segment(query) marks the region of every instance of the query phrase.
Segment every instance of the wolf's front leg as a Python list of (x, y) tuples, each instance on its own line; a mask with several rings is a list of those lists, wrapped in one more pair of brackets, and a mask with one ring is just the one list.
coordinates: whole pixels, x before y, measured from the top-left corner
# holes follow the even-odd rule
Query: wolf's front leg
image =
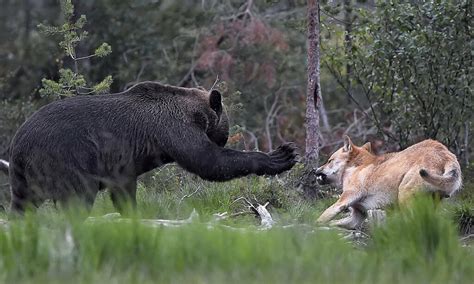
[(355, 203), (360, 200), (360, 195), (358, 192), (354, 191), (344, 191), (336, 203), (335, 203), (323, 212), (319, 218), (317, 220), (318, 223), (326, 223), (333, 219), (341, 212), (351, 206)]
[(351, 230), (359, 228), (362, 224), (365, 218), (365, 214), (361, 211), (353, 207), (349, 207), (350, 211), (350, 215), (344, 218), (337, 220), (332, 221), (328, 224), (331, 226), (336, 226)]

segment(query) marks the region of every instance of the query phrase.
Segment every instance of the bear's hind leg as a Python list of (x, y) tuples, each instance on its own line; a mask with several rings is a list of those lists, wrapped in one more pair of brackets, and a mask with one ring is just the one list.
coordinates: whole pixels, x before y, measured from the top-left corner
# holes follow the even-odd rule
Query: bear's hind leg
[(120, 185), (116, 185), (110, 188), (111, 199), (117, 211), (124, 213), (126, 209), (132, 209), (132, 210), (136, 209), (137, 202), (136, 199), (136, 189), (137, 185), (136, 180), (131, 180)]
[(55, 183), (55, 189), (52, 197), (53, 201), (59, 201), (63, 208), (85, 210), (86, 212), (90, 212), (93, 206), (95, 199), (100, 188), (100, 182), (84, 174), (74, 173), (71, 172), (67, 178), (59, 178), (57, 183)]
[(28, 185), (23, 169), (13, 164), (12, 165), (10, 176), (11, 197), (10, 212), (22, 215), (28, 207), (37, 206), (39, 200), (33, 202), (34, 197), (34, 193)]

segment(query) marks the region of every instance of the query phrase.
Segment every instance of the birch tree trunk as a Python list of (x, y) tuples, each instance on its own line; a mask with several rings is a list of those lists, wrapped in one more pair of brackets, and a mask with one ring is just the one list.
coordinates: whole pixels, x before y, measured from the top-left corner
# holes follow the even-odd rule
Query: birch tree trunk
[(306, 133), (305, 168), (303, 178), (303, 190), (307, 198), (316, 198), (318, 192), (315, 172), (318, 166), (320, 138), (319, 127), (319, 110), (321, 101), (320, 76), (320, 28), (319, 5), (319, 0), (308, 0), (308, 6), (307, 47), (307, 81), (306, 120)]

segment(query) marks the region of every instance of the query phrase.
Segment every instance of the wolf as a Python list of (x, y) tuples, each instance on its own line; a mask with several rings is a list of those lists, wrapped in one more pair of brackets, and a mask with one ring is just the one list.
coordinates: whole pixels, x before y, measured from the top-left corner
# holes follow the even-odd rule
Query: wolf
[[(437, 141), (429, 139), (413, 145), (400, 152), (389, 153), (382, 155), (374, 155), (370, 142), (360, 147), (354, 145), (349, 136), (344, 136), (344, 146), (331, 155), (327, 162), (316, 170), (316, 176), (319, 184), (331, 184), (343, 189), (340, 199), (322, 213), (316, 222), (327, 223), (331, 225), (352, 229), (360, 227), (365, 218), (367, 210), (380, 209), (398, 203), (403, 204), (417, 193), (424, 192), (438, 195), (443, 198), (448, 197), (461, 188), (462, 180), (460, 165), (455, 155), (448, 150), (446, 146)], [(351, 212), (348, 217), (332, 221), (338, 214), (347, 209)]]

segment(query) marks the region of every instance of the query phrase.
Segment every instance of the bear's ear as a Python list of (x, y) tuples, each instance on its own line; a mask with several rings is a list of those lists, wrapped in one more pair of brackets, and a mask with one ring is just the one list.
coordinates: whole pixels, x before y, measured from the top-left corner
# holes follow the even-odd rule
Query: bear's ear
[(221, 116), (222, 112), (222, 97), (220, 92), (216, 90), (212, 90), (210, 94), (209, 99), (211, 109), (215, 111), (219, 118)]

